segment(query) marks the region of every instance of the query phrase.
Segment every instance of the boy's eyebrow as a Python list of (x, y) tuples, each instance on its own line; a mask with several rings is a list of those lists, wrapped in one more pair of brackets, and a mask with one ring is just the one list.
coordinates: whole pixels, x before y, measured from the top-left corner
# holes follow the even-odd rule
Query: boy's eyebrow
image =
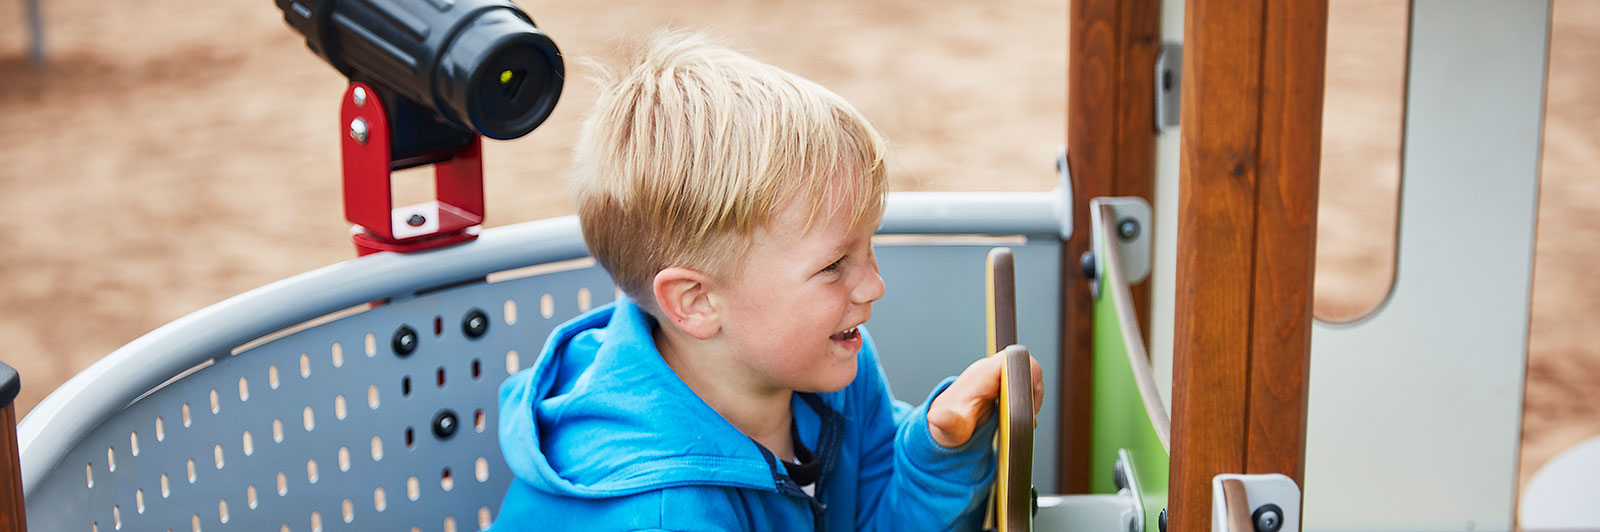
[(860, 237), (855, 235), (850, 235), (849, 237), (842, 240), (830, 248), (828, 254), (829, 257), (839, 257), (844, 255), (859, 242)]

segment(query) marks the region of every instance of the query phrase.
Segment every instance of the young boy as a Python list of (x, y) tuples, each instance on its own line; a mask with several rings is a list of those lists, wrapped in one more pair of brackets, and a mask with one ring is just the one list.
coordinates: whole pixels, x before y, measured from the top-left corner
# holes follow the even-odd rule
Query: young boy
[[(883, 140), (856, 110), (832, 91), (689, 34), (663, 32), (650, 41), (624, 72), (610, 75), (578, 141), (571, 187), (588, 248), (628, 297), (575, 319), (553, 333), (535, 365), (509, 379), (501, 389), (500, 437), (504, 456), (514, 475), (494, 530), (932, 530), (977, 528), (994, 474), (992, 410), (998, 392), (999, 356), (981, 360), (936, 388), (918, 409), (893, 401), (864, 323), (884, 291), (870, 239), (881, 218), (886, 184)], [(1035, 405), (1041, 389), (1039, 366), (1033, 363)]]

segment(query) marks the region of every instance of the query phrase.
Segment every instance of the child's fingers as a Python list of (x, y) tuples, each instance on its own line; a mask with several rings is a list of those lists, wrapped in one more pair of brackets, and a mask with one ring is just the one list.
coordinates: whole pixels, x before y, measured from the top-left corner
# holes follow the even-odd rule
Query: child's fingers
[[(991, 356), (972, 362), (943, 393), (939, 395), (930, 406), (928, 416), (930, 432), (935, 441), (946, 447), (956, 447), (966, 442), (978, 425), (982, 424), (992, 412), (1000, 392), (1000, 375), (1004, 368), (1004, 356)], [(1030, 374), (1034, 413), (1036, 417), (1042, 406), (1043, 386), (1042, 368), (1037, 359), (1030, 356)]]
[(1032, 390), (1033, 403), (1035, 418), (1037, 416), (1042, 406), (1043, 392), (1043, 383), (1042, 368), (1039, 362), (1030, 355)]
[(999, 391), (999, 376), (1004, 362), (998, 357), (987, 357), (971, 363), (956, 379), (952, 384), (936, 397), (929, 408), (927, 420), (929, 424), (930, 434), (936, 442), (946, 447), (956, 447), (966, 442), (978, 425), (990, 415)]

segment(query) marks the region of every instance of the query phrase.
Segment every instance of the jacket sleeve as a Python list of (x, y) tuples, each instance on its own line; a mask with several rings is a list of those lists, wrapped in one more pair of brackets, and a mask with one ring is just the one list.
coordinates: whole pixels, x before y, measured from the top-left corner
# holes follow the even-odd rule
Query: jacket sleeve
[(858, 370), (864, 373), (858, 381), (858, 394), (851, 399), (857, 407), (862, 434), (859, 514), (856, 525), (858, 530), (975, 530), (980, 527), (995, 469), (995, 457), (992, 446), (996, 423), (994, 414), (980, 426), (966, 443), (956, 448), (943, 447), (932, 439), (927, 422), (928, 404), (953, 382), (954, 377), (947, 378), (934, 389), (922, 404), (914, 408), (893, 399), (869, 337)]

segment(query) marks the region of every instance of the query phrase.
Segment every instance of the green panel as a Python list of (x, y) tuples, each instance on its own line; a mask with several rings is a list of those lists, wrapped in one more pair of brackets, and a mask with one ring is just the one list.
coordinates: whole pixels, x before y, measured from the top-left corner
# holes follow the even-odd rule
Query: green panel
[(1109, 286), (1103, 284), (1093, 307), (1093, 388), (1090, 481), (1091, 493), (1114, 494), (1113, 471), (1119, 449), (1127, 449), (1131, 457), (1146, 516), (1145, 527), (1147, 531), (1157, 530), (1157, 516), (1167, 502), (1169, 467), (1169, 457), (1149, 419), (1136, 385)]

